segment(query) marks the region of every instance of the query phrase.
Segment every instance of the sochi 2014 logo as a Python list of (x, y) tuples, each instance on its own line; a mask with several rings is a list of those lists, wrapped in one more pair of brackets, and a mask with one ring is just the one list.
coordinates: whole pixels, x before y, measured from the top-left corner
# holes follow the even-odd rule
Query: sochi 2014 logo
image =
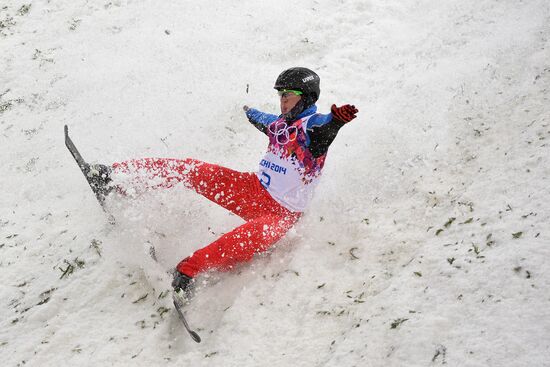
[(290, 126), (284, 121), (278, 121), (270, 124), (268, 128), (270, 133), (274, 136), (276, 140), (279, 145), (285, 145), (292, 141), (296, 140), (297, 130), (296, 126), (290, 125)]

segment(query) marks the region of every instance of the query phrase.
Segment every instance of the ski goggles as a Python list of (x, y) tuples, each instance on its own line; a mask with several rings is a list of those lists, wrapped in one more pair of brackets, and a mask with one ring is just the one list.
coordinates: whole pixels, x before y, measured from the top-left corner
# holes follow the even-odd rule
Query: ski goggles
[(286, 97), (293, 95), (299, 96), (303, 94), (303, 92), (296, 90), (284, 89), (280, 89), (282, 90), (278, 90), (278, 94), (281, 98)]

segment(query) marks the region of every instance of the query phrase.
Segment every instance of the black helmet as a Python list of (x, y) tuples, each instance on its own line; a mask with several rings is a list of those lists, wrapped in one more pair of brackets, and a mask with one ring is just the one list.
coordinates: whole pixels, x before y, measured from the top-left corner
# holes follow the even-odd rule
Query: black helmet
[(314, 104), (318, 100), (320, 93), (320, 78), (316, 73), (309, 69), (302, 67), (293, 67), (282, 72), (278, 77), (273, 88), (278, 90), (285, 89), (299, 90), (303, 92), (304, 107), (306, 108)]

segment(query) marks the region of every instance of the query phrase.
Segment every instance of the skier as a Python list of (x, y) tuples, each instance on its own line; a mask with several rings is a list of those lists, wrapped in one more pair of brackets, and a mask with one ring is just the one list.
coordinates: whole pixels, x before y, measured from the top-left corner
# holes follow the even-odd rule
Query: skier
[[(236, 264), (252, 259), (254, 254), (264, 252), (285, 235), (299, 219), (310, 201), (315, 187), (318, 183), (328, 150), (340, 128), (355, 118), (358, 111), (353, 105), (331, 106), (331, 113), (325, 115), (317, 113), (316, 103), (320, 94), (320, 78), (314, 71), (302, 67), (294, 67), (281, 72), (274, 85), (280, 97), (280, 115), (267, 114), (247, 106), (243, 107), (249, 122), (270, 138), (267, 151), (259, 165), (259, 172), (238, 172), (227, 168), (193, 159), (147, 158), (115, 163), (110, 167), (99, 165), (91, 169), (90, 174), (96, 174), (96, 184), (102, 194), (108, 194), (112, 176), (119, 174), (129, 174), (136, 177), (146, 177), (145, 184), (150, 188), (168, 188), (181, 183), (242, 218), (245, 223), (180, 261), (175, 270), (172, 286), (177, 293), (181, 291), (190, 298), (196, 276), (205, 271), (212, 269), (224, 271), (229, 270)], [(116, 187), (124, 192), (124, 187)]]

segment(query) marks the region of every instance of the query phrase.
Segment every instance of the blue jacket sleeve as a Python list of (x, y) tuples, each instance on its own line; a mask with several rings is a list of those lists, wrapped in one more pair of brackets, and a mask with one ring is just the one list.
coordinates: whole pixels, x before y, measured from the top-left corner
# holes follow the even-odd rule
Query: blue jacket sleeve
[(258, 129), (267, 135), (267, 129), (268, 125), (277, 120), (278, 116), (262, 112), (256, 109), (251, 108), (245, 113), (250, 122)]

